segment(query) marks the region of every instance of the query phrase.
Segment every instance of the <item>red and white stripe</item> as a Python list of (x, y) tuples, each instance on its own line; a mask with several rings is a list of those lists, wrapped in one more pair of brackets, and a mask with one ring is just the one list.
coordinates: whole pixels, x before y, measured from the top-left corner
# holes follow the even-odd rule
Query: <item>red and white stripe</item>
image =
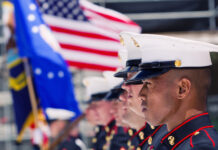
[(119, 33), (123, 31), (140, 32), (141, 28), (127, 17), (115, 11), (98, 6), (91, 3), (85, 0), (81, 0), (80, 3), (81, 7), (84, 11), (85, 17), (86, 15), (90, 22), (85, 22), (72, 20), (68, 20), (63, 18), (47, 15), (42, 15), (45, 21), (51, 28), (55, 37), (59, 43), (61, 48), (62, 48), (60, 52), (69, 65), (71, 67), (75, 67), (83, 69), (108, 70), (116, 70), (116, 68), (120, 66), (118, 59), (118, 51), (121, 47), (119, 40)]

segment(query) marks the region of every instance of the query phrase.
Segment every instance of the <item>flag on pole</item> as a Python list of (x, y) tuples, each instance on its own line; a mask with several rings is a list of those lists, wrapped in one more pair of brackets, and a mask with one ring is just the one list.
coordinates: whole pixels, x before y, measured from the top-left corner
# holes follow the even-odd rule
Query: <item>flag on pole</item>
[(59, 43), (61, 47), (61, 51), (60, 52), (70, 67), (71, 66), (76, 67), (84, 69), (107, 70), (116, 70), (116, 68), (120, 66), (118, 59), (118, 49), (121, 47), (119, 41), (120, 41), (119, 34), (120, 32), (125, 31), (140, 32), (141, 28), (127, 17), (124, 15), (115, 11), (99, 6), (93, 4), (85, 0), (54, 0), (50, 1), (46, 0), (38, 0), (39, 5), (45, 21), (50, 27)]
[[(78, 117), (81, 113), (74, 95), (74, 89), (71, 80), (71, 76), (67, 68), (67, 66), (64, 60), (57, 51), (59, 51), (59, 46), (52, 34), (48, 26), (44, 22), (41, 17), (38, 7), (34, 0), (14, 0), (13, 2), (15, 10), (15, 21), (16, 27), (15, 31), (16, 35), (16, 41), (18, 48), (20, 57), (24, 58), (28, 58), (31, 66), (33, 75), (34, 83), (36, 94), (40, 100), (40, 104), (49, 119), (56, 119), (61, 115), (65, 117), (65, 119), (74, 119)], [(55, 114), (53, 112), (54, 109), (59, 112)]]
[(33, 122), (32, 107), (31, 109), (30, 98), (28, 91), (26, 78), (24, 68), (24, 66), (16, 51), (16, 49), (10, 49), (8, 50), (7, 59), (7, 64), (9, 72), (9, 85), (12, 95), (15, 118), (15, 121), (17, 129), (17, 136), (16, 140), (19, 144), (22, 140), (22, 139), (25, 129), (29, 127)]

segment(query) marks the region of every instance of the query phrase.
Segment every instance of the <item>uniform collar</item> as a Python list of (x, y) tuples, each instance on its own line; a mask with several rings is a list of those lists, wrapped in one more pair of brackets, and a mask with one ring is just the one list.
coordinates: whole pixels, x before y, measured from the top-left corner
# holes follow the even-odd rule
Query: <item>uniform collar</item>
[(138, 134), (137, 133), (139, 140), (140, 138), (140, 144), (142, 142), (149, 136), (154, 132), (157, 127), (152, 126), (147, 123), (146, 123), (144, 127), (142, 128), (137, 132)]
[(208, 113), (202, 113), (188, 119), (178, 126), (171, 131), (162, 138), (161, 143), (165, 145), (170, 149), (172, 150), (179, 146), (183, 141), (192, 136), (198, 133), (199, 133), (199, 131), (205, 128), (211, 128), (213, 127), (209, 119)]
[(113, 128), (115, 128), (116, 124), (116, 122), (114, 118), (113, 119), (112, 118), (110, 122), (109, 120), (109, 122), (104, 128), (107, 133), (110, 133)]
[(152, 143), (152, 139), (153, 137), (159, 130), (163, 125), (159, 125), (161, 126), (158, 126), (153, 129), (153, 133), (152, 133), (143, 140), (139, 145), (141, 148), (148, 140), (148, 144), (151, 145)]

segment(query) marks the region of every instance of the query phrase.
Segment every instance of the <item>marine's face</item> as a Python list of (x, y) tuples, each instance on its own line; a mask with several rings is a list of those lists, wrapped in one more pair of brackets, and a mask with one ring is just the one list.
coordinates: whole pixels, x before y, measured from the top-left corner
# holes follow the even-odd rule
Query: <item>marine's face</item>
[(127, 109), (124, 115), (123, 116), (123, 120), (122, 118), (123, 123), (124, 123), (129, 127), (136, 129), (137, 125), (138, 127), (139, 125), (138, 126), (139, 120), (143, 120), (145, 119), (139, 116), (134, 112), (130, 109)]
[(94, 125), (97, 125), (98, 123), (98, 115), (95, 109), (96, 109), (96, 107), (95, 102), (92, 102), (86, 110), (86, 117), (89, 122)]
[[(138, 94), (139, 96), (139, 91), (140, 91), (143, 85), (144, 84), (130, 85), (126, 85), (125, 82), (122, 86), (123, 89), (127, 91), (127, 101), (129, 109), (130, 109), (138, 115), (144, 117), (144, 115), (141, 110), (141, 101), (139, 99)], [(131, 78), (131, 77), (136, 74), (134, 73), (128, 73), (127, 80)]]
[(123, 116), (126, 112), (126, 109), (123, 109), (123, 105), (124, 103), (125, 102), (116, 100), (114, 101), (113, 102), (113, 110), (115, 111), (113, 111), (115, 119), (116, 119), (116, 124), (119, 126), (125, 126), (127, 125), (123, 123)]
[(146, 121), (150, 124), (154, 126), (155, 126), (166, 123), (167, 120), (176, 112), (175, 108), (176, 82), (171, 78), (170, 74), (170, 70), (169, 72), (154, 78), (147, 79), (143, 81), (143, 86), (140, 92), (139, 91), (139, 96), (141, 100), (141, 107)]
[(124, 91), (119, 97), (119, 99), (123, 102), (122, 107), (122, 109), (125, 109), (123, 110), (128, 109), (127, 102), (127, 95), (128, 97), (127, 91)]
[(98, 101), (94, 104), (96, 104), (96, 111), (98, 118), (98, 125), (107, 125), (108, 122), (112, 119), (113, 115), (111, 112), (112, 107), (112, 103), (104, 100), (100, 100), (102, 101)]

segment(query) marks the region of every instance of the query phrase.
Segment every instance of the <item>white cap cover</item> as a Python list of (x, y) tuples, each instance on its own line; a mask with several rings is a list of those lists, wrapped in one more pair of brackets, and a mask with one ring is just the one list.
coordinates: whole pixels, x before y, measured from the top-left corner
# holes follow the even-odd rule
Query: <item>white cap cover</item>
[(121, 42), (121, 43), (126, 51), (125, 50), (126, 54), (123, 54), (125, 53), (122, 54), (127, 56), (127, 60), (130, 60), (141, 59), (141, 53), (138, 46), (137, 47), (136, 43), (132, 37), (132, 35), (138, 35), (138, 34), (130, 32), (122, 32), (121, 34), (120, 32)]
[(91, 95), (96, 94), (107, 92), (110, 90), (110, 87), (107, 80), (105, 78), (101, 77), (88, 77), (83, 80), (83, 84), (85, 85), (87, 93), (87, 95), (90, 99)]
[(120, 84), (122, 84), (120, 83), (124, 80), (122, 78), (118, 78), (114, 77), (115, 72), (111, 71), (105, 71), (104, 70), (103, 75), (107, 81), (110, 87), (110, 89), (112, 89), (116, 86)]
[(147, 63), (158, 62), (171, 61), (175, 61), (175, 67), (202, 67), (209, 66), (213, 63), (211, 63), (210, 52), (218, 52), (218, 46), (216, 45), (211, 44), (203, 42), (189, 40), (172, 37), (165, 36), (161, 35), (145, 34), (132, 34), (131, 36), (138, 45), (139, 46), (142, 53), (142, 64)]

